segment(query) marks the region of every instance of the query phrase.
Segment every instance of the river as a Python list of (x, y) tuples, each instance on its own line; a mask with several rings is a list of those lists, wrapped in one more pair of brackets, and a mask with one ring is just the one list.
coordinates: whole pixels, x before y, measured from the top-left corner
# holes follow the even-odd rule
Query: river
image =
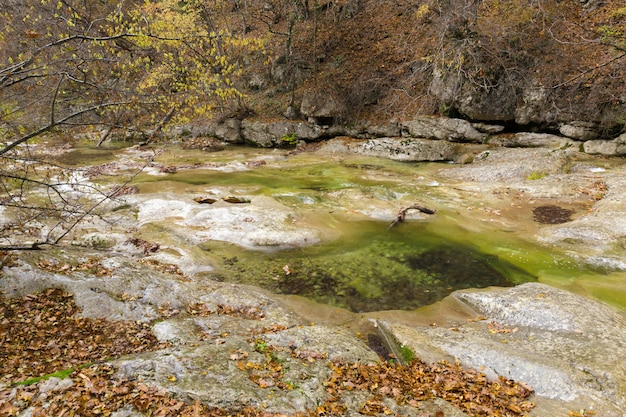
[[(160, 260), (179, 264), (202, 279), (252, 284), (279, 294), (294, 294), (357, 312), (385, 310), (411, 310), (434, 303), (457, 289), (514, 285), (535, 280), (595, 298), (626, 309), (626, 273), (620, 265), (624, 260), (624, 247), (603, 252), (599, 255), (590, 252), (585, 240), (546, 243), (545, 232), (592, 214), (595, 202), (584, 192), (566, 194), (562, 189), (549, 192), (545, 189), (564, 183), (563, 177), (548, 175), (528, 176), (512, 181), (480, 181), (448, 176), (450, 170), (465, 168), (445, 163), (409, 163), (331, 152), (229, 147), (211, 152), (184, 148), (178, 145), (100, 149), (85, 144), (59, 156), (58, 161), (71, 167), (102, 167), (91, 180), (105, 187), (130, 175), (150, 157), (157, 155), (131, 183), (136, 193), (122, 197), (108, 209), (125, 219), (108, 232), (160, 244)], [(589, 183), (589, 178), (624, 172), (620, 161), (576, 161), (589, 170), (569, 169), (570, 177), (578, 172), (582, 179), (569, 181), (567, 190)], [(416, 203), (437, 211), (431, 215), (408, 210), (406, 220), (389, 228), (401, 209)], [(97, 233), (86, 226), (79, 233)]]

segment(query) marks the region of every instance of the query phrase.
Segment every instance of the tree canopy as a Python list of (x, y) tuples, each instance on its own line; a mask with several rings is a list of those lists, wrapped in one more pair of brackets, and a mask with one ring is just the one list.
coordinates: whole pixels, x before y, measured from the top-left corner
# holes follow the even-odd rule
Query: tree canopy
[[(59, 218), (57, 225), (38, 241), (43, 242), (56, 241), (77, 220), (92, 212), (81, 198), (87, 193), (100, 192), (93, 187), (80, 184), (77, 173), (36, 157), (28, 143), (48, 132), (69, 136), (72, 128), (79, 128), (101, 143), (112, 131), (135, 135), (155, 135), (167, 122), (178, 123), (209, 115), (216, 109), (243, 106), (243, 96), (236, 83), (247, 58), (263, 56), (263, 41), (248, 37), (239, 37), (214, 23), (211, 17), (219, 11), (220, 1), (211, 6), (200, 0), (121, 1), (101, 0), (87, 2), (76, 0), (27, 0), (9, 2), (0, 13), (3, 24), (0, 30), (0, 186), (3, 190), (3, 206), (22, 209), (25, 224), (43, 216)], [(48, 190), (44, 197), (29, 192), (43, 186)], [(75, 197), (66, 190), (68, 186), (78, 192)], [(111, 196), (101, 193), (102, 200)]]
[[(239, 75), (244, 57), (263, 51), (262, 41), (249, 38), (240, 38), (213, 24), (211, 17), (216, 11), (200, 0), (182, 2), (167, 0), (141, 2), (100, 0), (92, 2), (69, 0), (27, 0), (23, 2), (12, 2), (2, 12), (5, 25), (0, 32), (3, 53), (0, 57), (0, 81), (3, 140), (15, 145), (55, 126), (91, 125), (112, 128), (124, 128), (152, 124), (153, 128), (171, 119), (179, 122), (210, 113), (215, 108), (243, 98), (234, 79)], [(0, 151), (6, 153), (10, 146)]]

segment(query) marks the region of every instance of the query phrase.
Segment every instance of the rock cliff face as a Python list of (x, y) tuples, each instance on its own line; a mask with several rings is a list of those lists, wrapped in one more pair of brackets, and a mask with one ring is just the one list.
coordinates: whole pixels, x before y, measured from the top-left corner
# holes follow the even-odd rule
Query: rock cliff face
[[(502, 124), (519, 131), (526, 130), (535, 133), (556, 133), (580, 141), (598, 139), (613, 140), (623, 132), (626, 115), (626, 94), (623, 87), (625, 62), (623, 26), (626, 22), (623, 4), (616, 0), (603, 2), (551, 1), (541, 3), (509, 0), (492, 3), (462, 0), (411, 2), (389, 2), (337, 0), (312, 15), (299, 21), (289, 45), (292, 49), (289, 58), (280, 49), (271, 69), (262, 75), (256, 72), (250, 94), (255, 97), (253, 109), (262, 117), (271, 117), (288, 112), (290, 118), (325, 126), (336, 126), (342, 123), (356, 124), (358, 120), (389, 120), (396, 117), (413, 125), (417, 115), (444, 115), (473, 122)], [(276, 18), (276, 28), (288, 23)], [(461, 140), (470, 139), (467, 130)], [(256, 81), (259, 76), (265, 79), (263, 83)]]
[[(244, 143), (260, 147), (284, 147), (299, 142), (315, 142), (338, 137), (348, 137), (365, 140), (362, 145), (366, 149), (373, 149), (386, 143), (394, 143), (399, 152), (412, 155), (404, 160), (419, 161), (456, 160), (459, 155), (455, 151), (454, 143), (463, 143), (486, 144), (496, 147), (527, 147), (570, 148), (579, 149), (587, 153), (611, 156), (626, 156), (626, 133), (610, 140), (600, 140), (602, 127), (598, 124), (576, 121), (562, 124), (556, 133), (539, 133), (531, 132), (501, 133), (506, 129), (503, 125), (483, 123), (471, 123), (464, 119), (430, 116), (417, 116), (412, 119), (400, 122), (395, 120), (375, 125), (365, 122), (354, 125), (319, 125), (314, 117), (307, 121), (290, 120), (268, 121), (260, 121), (228, 119), (218, 123), (194, 126), (188, 130), (198, 136), (211, 136), (227, 143), (236, 144)], [(171, 132), (174, 136), (180, 134), (180, 130), (175, 129)], [(372, 150), (371, 155), (384, 156)], [(408, 148), (399, 150), (404, 145)]]
[[(264, 147), (282, 146), (299, 140), (310, 142), (341, 136), (371, 139), (405, 137), (508, 146), (574, 146), (595, 154), (623, 156), (626, 113), (624, 27), (626, 19), (622, 4), (617, 0), (602, 2), (554, 1), (542, 2), (506, 0), (492, 3), (462, 0), (411, 2), (335, 0), (307, 13), (283, 1), (281, 11), (267, 2), (256, 14), (265, 18), (262, 23), (251, 20), (248, 36), (266, 38), (269, 23), (272, 41), (267, 44), (268, 55), (274, 57), (268, 65), (247, 63), (240, 89), (247, 95), (246, 110), (236, 109), (239, 119), (222, 116), (214, 125), (190, 127), (192, 135), (209, 135), (231, 143), (246, 143)], [(241, 16), (234, 11), (232, 18), (239, 23)], [(289, 13), (300, 18), (294, 21), (287, 19)], [(522, 133), (553, 136), (517, 136)]]

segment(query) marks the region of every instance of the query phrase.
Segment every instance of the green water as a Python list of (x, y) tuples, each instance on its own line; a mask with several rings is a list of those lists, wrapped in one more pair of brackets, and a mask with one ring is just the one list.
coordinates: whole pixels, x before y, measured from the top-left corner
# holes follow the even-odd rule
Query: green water
[(300, 295), (323, 303), (335, 305), (359, 312), (396, 309), (411, 310), (440, 300), (455, 290), (493, 286), (511, 286), (530, 281), (536, 281), (537, 277), (501, 257), (484, 253), (470, 245), (452, 241), (438, 234), (423, 223), (404, 223), (387, 232), (388, 223), (371, 221), (359, 221), (348, 224), (351, 231), (335, 241), (322, 245), (268, 253), (250, 253), (230, 247), (225, 249), (219, 243), (209, 242), (202, 247), (222, 260), (216, 275), (220, 280), (257, 285), (277, 293)]
[[(388, 192), (389, 181), (379, 179), (369, 178), (363, 174), (375, 168), (363, 168), (332, 162), (320, 162), (313, 164), (307, 164), (299, 166), (275, 167), (268, 167), (247, 171), (226, 172), (214, 170), (202, 169), (177, 172), (167, 176), (167, 181), (193, 186), (201, 185), (206, 186), (216, 185), (223, 186), (235, 186), (254, 189), (253, 194), (275, 195), (282, 193), (290, 193), (325, 192), (353, 188), (378, 190), (382, 193)], [(159, 183), (163, 181), (163, 177), (142, 174), (137, 179), (137, 183)], [(401, 192), (413, 191), (410, 185), (400, 185), (393, 185), (394, 191)]]
[[(525, 234), (535, 226), (530, 208), (527, 224), (519, 223), (515, 229), (501, 227), (498, 223), (480, 222), (461, 214), (458, 198), (450, 187), (429, 186), (441, 164), (409, 164), (371, 158), (279, 154), (275, 151), (234, 148), (225, 152), (206, 153), (171, 148), (156, 159), (157, 163), (169, 166), (188, 166), (168, 175), (139, 174), (133, 182), (142, 193), (174, 192), (198, 195), (214, 187), (236, 194), (269, 196), (293, 210), (296, 217), (305, 224), (322, 226), (333, 231), (331, 239), (322, 244), (276, 251), (247, 250), (232, 244), (209, 240), (195, 248), (200, 260), (216, 268), (206, 275), (207, 279), (255, 285), (280, 294), (295, 294), (358, 312), (395, 309), (411, 310), (440, 300), (455, 290), (493, 286), (511, 286), (531, 281), (539, 281), (587, 295), (626, 309), (626, 275), (622, 272), (590, 268), (564, 253), (547, 249), (525, 239)], [(407, 221), (387, 230), (390, 222), (372, 220), (357, 212), (373, 202), (375, 210), (405, 207), (417, 201), (438, 211), (435, 215)], [(178, 232), (163, 223), (156, 234), (145, 225), (141, 234), (144, 239), (162, 241), (168, 236), (171, 245), (184, 245), (183, 238), (176, 240)], [(231, 169), (238, 163), (263, 160), (263, 164), (244, 170)], [(199, 164), (199, 168), (189, 169), (188, 164)]]
[[(445, 218), (425, 222), (406, 222), (386, 232), (387, 222), (361, 221), (347, 223), (340, 239), (322, 245), (272, 252), (252, 252), (217, 242), (207, 242), (200, 246), (216, 260), (217, 269), (212, 277), (220, 280), (261, 286), (275, 293), (300, 295), (324, 303), (339, 306), (357, 312), (397, 309), (410, 310), (437, 302), (457, 289), (480, 288), (491, 286), (505, 287), (538, 280), (562, 287), (568, 287), (582, 277), (593, 277), (604, 280), (609, 275), (581, 265), (565, 255), (552, 253), (532, 244), (518, 241), (492, 233), (488, 236), (468, 232), (446, 223)], [(619, 292), (614, 291), (601, 298), (620, 306)], [(601, 292), (580, 291), (576, 291), (598, 296)]]

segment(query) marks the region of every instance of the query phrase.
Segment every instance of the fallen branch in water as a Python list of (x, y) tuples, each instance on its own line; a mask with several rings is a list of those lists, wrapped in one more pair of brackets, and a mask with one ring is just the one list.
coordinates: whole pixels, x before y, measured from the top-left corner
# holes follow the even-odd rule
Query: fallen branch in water
[(406, 215), (407, 211), (413, 209), (417, 210), (423, 213), (432, 215), (437, 211), (424, 207), (417, 204), (414, 204), (408, 207), (400, 209), (395, 220), (391, 223), (387, 229), (387, 232), (398, 223), (404, 222)]

